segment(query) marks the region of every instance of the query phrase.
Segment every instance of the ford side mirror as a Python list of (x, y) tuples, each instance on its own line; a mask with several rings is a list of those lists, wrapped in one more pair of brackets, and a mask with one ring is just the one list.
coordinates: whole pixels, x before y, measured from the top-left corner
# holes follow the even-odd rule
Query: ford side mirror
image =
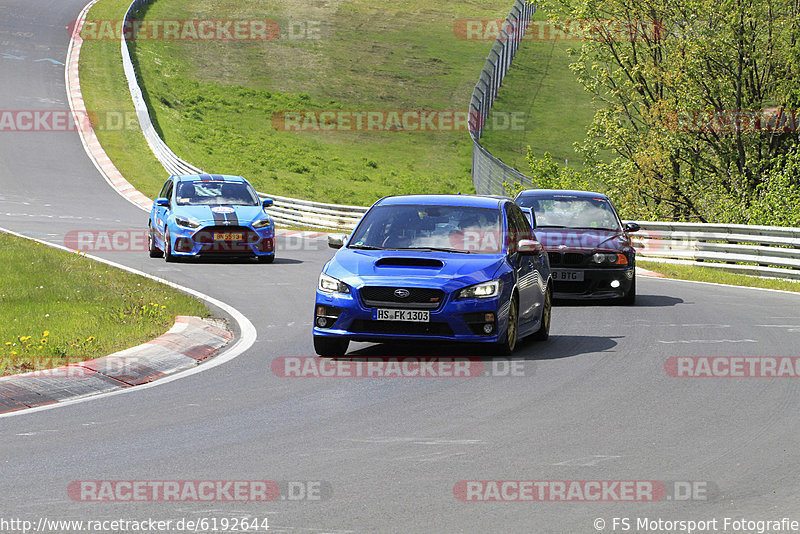
[(156, 206), (169, 208), (170, 204), (170, 203), (168, 199), (164, 197), (160, 197), (155, 200), (155, 202)]
[(274, 203), (273, 199), (269, 198), (265, 198), (262, 200), (262, 204), (263, 208), (267, 208), (272, 206)]
[(348, 235), (342, 233), (340, 234), (330, 234), (328, 237), (328, 244), (329, 248), (338, 249), (342, 248), (347, 239)]

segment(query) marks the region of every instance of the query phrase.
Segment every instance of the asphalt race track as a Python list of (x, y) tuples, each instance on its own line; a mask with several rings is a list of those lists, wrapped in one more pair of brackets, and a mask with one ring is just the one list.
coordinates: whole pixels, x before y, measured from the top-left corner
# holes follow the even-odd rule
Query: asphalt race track
[[(276, 356), (313, 356), (310, 332), (314, 289), (320, 268), (333, 253), (319, 242), (279, 242), (276, 264), (217, 262), (167, 264), (136, 251), (97, 254), (208, 294), (239, 309), (257, 327), (258, 341), (247, 351), (226, 364), (160, 386), (0, 420), (0, 519), (167, 520), (214, 518), (268, 518), (271, 532), (514, 532), (585, 533), (614, 530), (613, 518), (628, 518), (635, 533), (637, 520), (718, 520), (717, 532), (723, 532), (723, 518), (800, 521), (799, 380), (789, 378), (672, 378), (663, 367), (670, 356), (796, 356), (800, 334), (800, 296), (640, 277), (637, 307), (577, 305), (555, 307), (550, 340), (542, 344), (525, 342), (515, 355), (517, 376), (412, 379), (320, 378), (294, 379), (275, 376), (269, 366)], [(61, 245), (68, 231), (144, 229), (147, 216), (113, 191), (88, 159), (75, 132), (0, 132), (0, 226)], [(0, 110), (67, 110), (63, 67), (68, 39), (65, 28), (85, 4), (84, 0), (4, 0), (0, 7)], [(80, 502), (67, 493), (71, 482), (89, 480), (319, 481), (324, 489), (322, 499), (277, 499), (272, 502)], [(687, 482), (705, 490), (684, 501), (676, 495), (653, 502), (461, 502), (453, 492), (458, 481), (634, 481)], [(353, 344), (357, 355), (433, 356), (464, 355), (461, 349)], [(505, 362), (486, 365), (502, 376)]]

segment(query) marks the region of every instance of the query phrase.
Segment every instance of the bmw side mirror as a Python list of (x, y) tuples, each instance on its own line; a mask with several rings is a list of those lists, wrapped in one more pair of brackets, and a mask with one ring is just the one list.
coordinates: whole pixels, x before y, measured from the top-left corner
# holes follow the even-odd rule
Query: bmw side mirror
[(164, 197), (160, 197), (155, 200), (155, 202), (156, 206), (169, 208), (170, 204), (170, 203), (168, 199)]
[(624, 228), (626, 232), (636, 232), (640, 230), (641, 228), (639, 224), (634, 222), (627, 222), (629, 223), (625, 223)]
[(523, 239), (518, 242), (517, 250), (519, 254), (540, 254), (543, 252), (543, 248), (542, 244), (538, 241), (534, 240)]
[(262, 204), (263, 208), (267, 208), (272, 206), (274, 203), (273, 199), (269, 198), (265, 198), (262, 200)]
[(342, 248), (347, 239), (347, 234), (332, 234), (328, 235), (328, 244), (329, 248), (338, 249)]

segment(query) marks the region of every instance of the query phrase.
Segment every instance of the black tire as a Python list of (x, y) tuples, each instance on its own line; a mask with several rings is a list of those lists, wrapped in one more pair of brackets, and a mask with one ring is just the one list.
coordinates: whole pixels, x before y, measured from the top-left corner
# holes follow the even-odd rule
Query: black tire
[(552, 281), (548, 286), (545, 296), (545, 300), (543, 306), (541, 324), (540, 328), (536, 332), (531, 335), (531, 339), (538, 341), (546, 341), (549, 337), (549, 333), (551, 320), (552, 302)]
[(636, 297), (636, 279), (635, 274), (632, 280), (631, 285), (629, 289), (621, 299), (621, 303), (624, 305), (635, 305)]
[(339, 357), (344, 356), (347, 351), (349, 344), (349, 340), (345, 338), (335, 338), (315, 335), (313, 339), (315, 352), (320, 356), (327, 357)]
[(505, 339), (498, 342), (495, 351), (497, 355), (504, 356), (508, 356), (512, 354), (516, 347), (518, 334), (518, 306), (516, 294), (513, 294), (509, 304), (508, 319), (508, 325), (506, 331)]
[(273, 255), (265, 256), (258, 256), (257, 259), (260, 263), (270, 264), (274, 262), (275, 257), (274, 253)]
[(150, 258), (159, 258), (163, 256), (163, 251), (158, 248), (155, 243), (155, 239), (154, 232), (151, 226), (148, 224), (148, 249)]
[(171, 241), (168, 229), (165, 227), (164, 237), (165, 236), (164, 242), (165, 240), (163, 255), (166, 262), (174, 262), (176, 259), (172, 253), (171, 246)]

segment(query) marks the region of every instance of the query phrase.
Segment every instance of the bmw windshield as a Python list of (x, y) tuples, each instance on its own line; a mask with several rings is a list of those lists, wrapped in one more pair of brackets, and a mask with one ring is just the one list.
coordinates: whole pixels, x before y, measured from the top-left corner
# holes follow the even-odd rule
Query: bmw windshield
[(500, 211), (495, 209), (472, 207), (440, 205), (383, 205), (374, 207), (359, 225), (349, 241), (348, 248), (363, 249), (429, 250), (464, 253), (498, 254), (503, 248)]
[(176, 196), (178, 205), (237, 205), (256, 206), (261, 204), (255, 192), (244, 182), (214, 181), (188, 181), (179, 183)]
[(616, 231), (622, 231), (620, 222), (611, 204), (606, 199), (572, 195), (532, 196), (521, 196), (517, 201), (520, 206), (532, 208), (535, 215), (537, 228), (561, 228), (590, 229)]

